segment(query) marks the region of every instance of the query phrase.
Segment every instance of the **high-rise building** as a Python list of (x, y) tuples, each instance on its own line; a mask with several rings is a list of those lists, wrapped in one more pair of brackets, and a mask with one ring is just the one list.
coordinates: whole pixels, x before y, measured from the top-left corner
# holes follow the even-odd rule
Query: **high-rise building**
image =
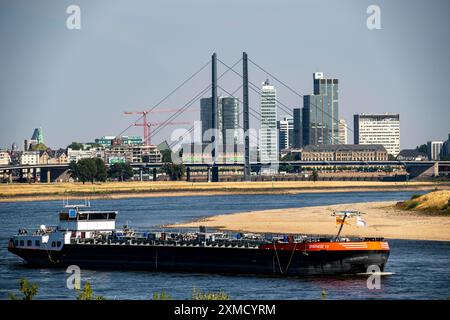
[(239, 99), (232, 97), (219, 97), (219, 105), (221, 119), (219, 119), (219, 123), (221, 123), (221, 127), (223, 139), (223, 145), (232, 144), (237, 144), (239, 136)]
[(379, 144), (383, 145), (389, 154), (396, 157), (400, 151), (400, 123), (399, 114), (390, 114), (387, 113), (383, 114), (354, 114), (354, 144)]
[(339, 144), (348, 144), (348, 140), (347, 127), (346, 121), (344, 119), (340, 119), (339, 122)]
[(429, 141), (428, 143), (427, 141), (428, 149), (428, 156), (430, 160), (440, 160), (440, 156), (442, 148), (444, 144), (444, 142), (442, 141)]
[(281, 152), (281, 150), (287, 149), (292, 147), (293, 131), (293, 118), (290, 116), (286, 117), (283, 118), (285, 119), (277, 121), (278, 136), (279, 140), (278, 144), (279, 148), (279, 152)]
[(260, 141), (260, 150), (261, 154), (260, 159), (262, 163), (270, 163), (278, 160), (278, 148), (277, 119), (276, 90), (273, 86), (269, 84), (268, 78), (263, 84), (261, 92), (261, 118)]
[(292, 116), (286, 116), (283, 120), (288, 122), (288, 148), (292, 148), (293, 147), (294, 135), (294, 120)]
[(300, 148), (303, 146), (302, 129), (302, 109), (300, 108), (294, 108), (293, 111), (293, 131), (292, 148)]
[[(237, 142), (239, 131), (239, 99), (232, 97), (218, 97), (218, 100), (216, 114), (216, 128), (222, 135), (222, 145), (230, 144), (234, 144)], [(202, 142), (211, 142), (211, 133), (205, 135), (212, 127), (212, 97), (208, 98), (203, 98), (200, 100), (201, 108), (200, 112), (201, 112), (200, 116), (202, 124)], [(233, 137), (233, 141), (227, 141), (227, 134)]]
[(303, 98), (302, 125), (303, 145), (339, 144), (339, 122), (338, 79), (332, 79), (324, 78), (323, 72), (317, 72), (313, 74), (314, 91), (314, 95), (305, 95)]
[(31, 140), (36, 140), (37, 142), (37, 144), (44, 144), (44, 140), (42, 128), (35, 128), (32, 136)]
[(448, 136), (448, 140), (444, 142), (441, 152), (442, 157), (440, 158), (445, 158), (446, 160), (450, 160), (450, 133)]

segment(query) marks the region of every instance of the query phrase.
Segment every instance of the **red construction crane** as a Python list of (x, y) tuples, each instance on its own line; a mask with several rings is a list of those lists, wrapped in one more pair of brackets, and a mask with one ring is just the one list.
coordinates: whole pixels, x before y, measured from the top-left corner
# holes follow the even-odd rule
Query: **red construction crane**
[[(165, 125), (173, 125), (186, 124), (190, 124), (190, 122), (164, 122), (166, 121), (158, 122), (151, 122), (153, 123), (148, 122), (147, 114), (151, 113), (166, 112), (172, 113), (177, 112), (182, 110), (180, 109), (156, 109), (158, 110), (144, 111), (127, 111), (123, 113), (127, 115), (138, 114), (142, 115), (142, 123), (135, 122), (133, 125), (136, 126), (142, 126), (144, 129), (144, 133), (143, 137), (145, 146), (146, 145), (150, 145), (151, 144), (150, 135), (150, 127), (152, 126), (156, 126), (164, 124)], [(196, 111), (191, 109), (192, 110), (186, 110), (183, 112), (189, 112)]]

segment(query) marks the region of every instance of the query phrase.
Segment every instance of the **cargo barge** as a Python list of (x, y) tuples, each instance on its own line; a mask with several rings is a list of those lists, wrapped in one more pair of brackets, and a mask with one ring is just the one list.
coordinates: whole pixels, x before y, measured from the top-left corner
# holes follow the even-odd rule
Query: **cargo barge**
[(342, 223), (337, 235), (328, 237), (315, 237), (304, 235), (286, 235), (243, 233), (209, 232), (202, 227), (197, 231), (173, 232), (169, 230), (146, 232), (137, 231), (126, 226), (117, 230), (115, 224), (118, 212), (114, 211), (91, 211), (88, 204), (80, 205), (66, 205), (64, 210), (60, 213), (58, 226), (50, 227), (43, 225), (36, 231), (32, 232), (22, 229), (9, 240), (8, 250), (25, 260), (30, 266), (45, 267), (66, 267), (74, 264), (81, 268), (96, 269), (106, 268), (120, 270), (130, 269), (137, 270), (220, 273), (300, 276), (305, 275), (327, 275), (365, 273), (371, 267), (376, 266), (382, 272), (387, 262), (390, 250), (387, 242), (382, 238), (349, 238), (340, 236), (345, 220), (359, 214), (349, 211), (336, 213)]

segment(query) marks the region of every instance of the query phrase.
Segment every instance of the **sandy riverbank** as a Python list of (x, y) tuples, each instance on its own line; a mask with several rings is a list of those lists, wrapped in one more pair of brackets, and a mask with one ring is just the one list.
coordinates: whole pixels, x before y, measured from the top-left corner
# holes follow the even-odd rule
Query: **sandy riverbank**
[(350, 224), (345, 226), (342, 234), (347, 236), (382, 237), (396, 239), (450, 241), (450, 216), (434, 216), (401, 210), (394, 208), (395, 202), (370, 202), (368, 203), (361, 203), (312, 207), (269, 210), (239, 213), (235, 214), (213, 216), (197, 221), (174, 225), (170, 227), (197, 227), (201, 225), (225, 230), (244, 231), (260, 233), (272, 232), (277, 233), (326, 234), (336, 234), (338, 227), (335, 223), (335, 218), (330, 215), (335, 210), (357, 210), (365, 213), (362, 218), (368, 223), (368, 227), (356, 227), (352, 218)]
[(199, 196), (235, 194), (282, 194), (322, 192), (390, 191), (427, 191), (437, 188), (443, 188), (450, 189), (450, 184), (427, 182), (391, 182), (369, 181), (320, 181), (316, 182), (308, 181), (243, 182), (195, 183), (181, 181), (177, 182), (114, 182), (87, 184), (76, 183), (30, 184), (0, 184), (0, 202), (22, 201), (57, 200), (68, 198), (77, 199), (88, 197), (92, 199), (111, 199), (145, 197), (188, 196)]

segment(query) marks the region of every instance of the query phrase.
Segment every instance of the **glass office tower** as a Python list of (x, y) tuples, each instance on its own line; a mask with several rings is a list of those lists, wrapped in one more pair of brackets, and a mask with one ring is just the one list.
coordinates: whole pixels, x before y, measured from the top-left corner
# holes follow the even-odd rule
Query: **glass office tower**
[(319, 72), (313, 74), (314, 86), (314, 95), (305, 95), (303, 98), (302, 123), (303, 145), (339, 144), (339, 113), (338, 90), (338, 79), (327, 79), (323, 77), (323, 73)]

